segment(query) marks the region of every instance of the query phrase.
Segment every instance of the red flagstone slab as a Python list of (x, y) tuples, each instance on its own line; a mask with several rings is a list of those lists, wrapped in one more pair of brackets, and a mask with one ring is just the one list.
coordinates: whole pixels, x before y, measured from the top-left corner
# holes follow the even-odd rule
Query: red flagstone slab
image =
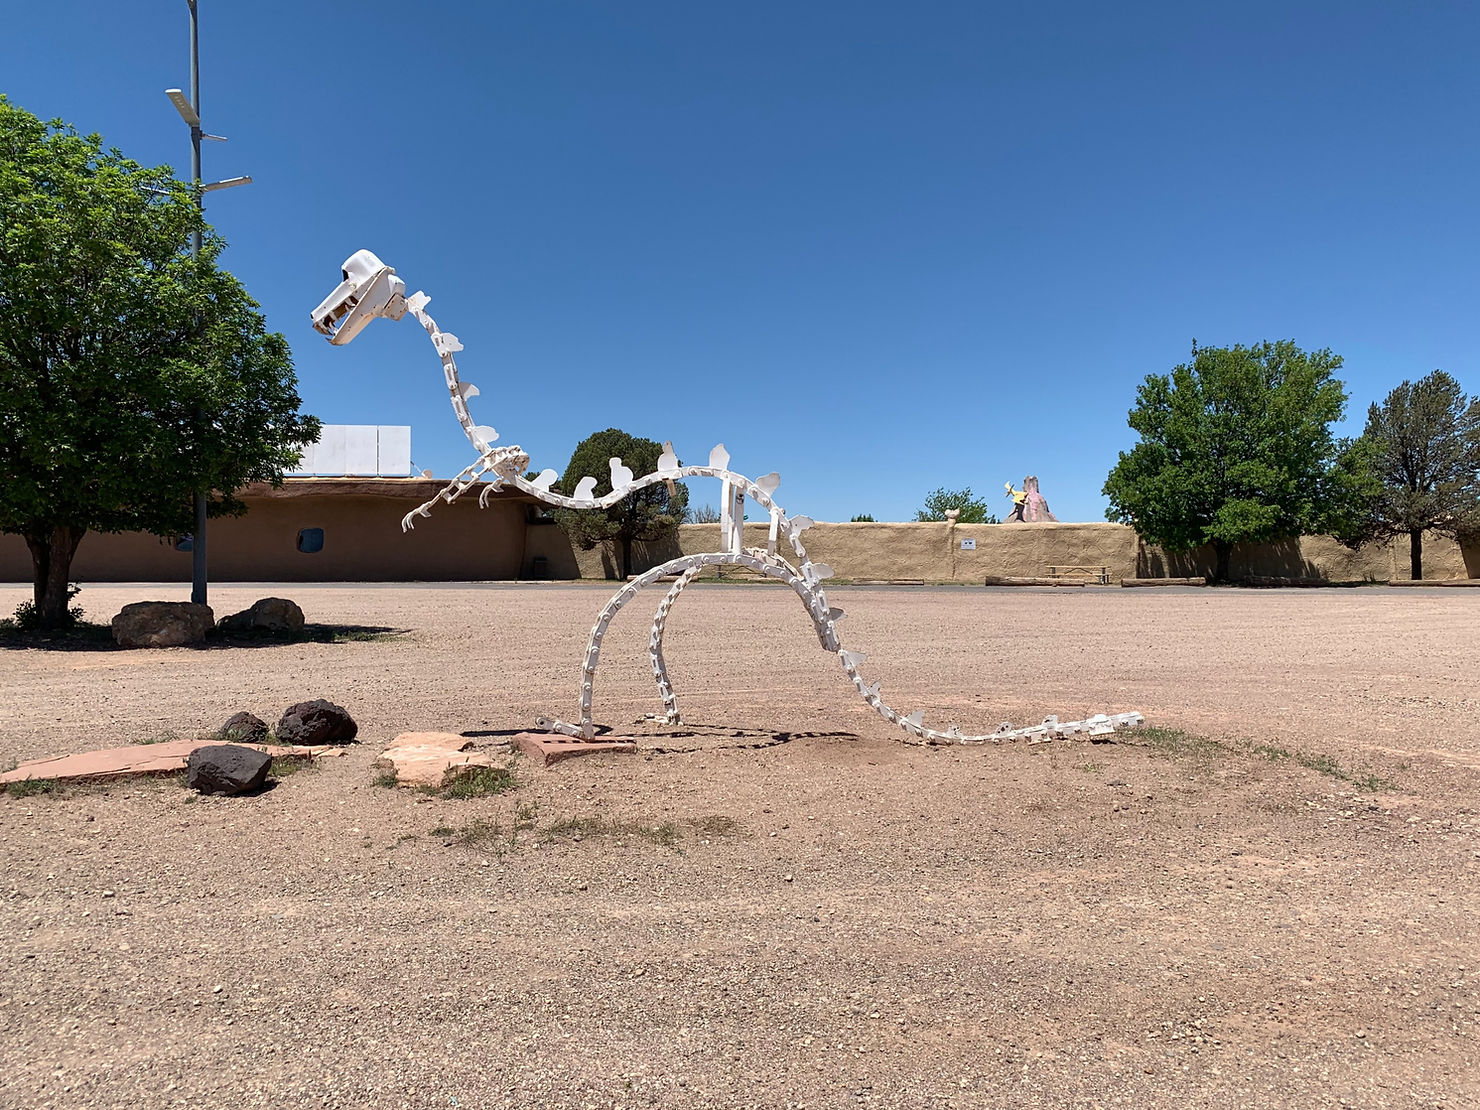
[(399, 785), (424, 786), (439, 789), (445, 785), (450, 775), (481, 767), (495, 767), (494, 760), (487, 754), (470, 750), (476, 746), (473, 740), (459, 735), (437, 732), (409, 732), (398, 735), (376, 761), (376, 768), (388, 768), (394, 772)]
[(529, 757), (540, 760), (547, 767), (564, 759), (603, 752), (632, 753), (636, 752), (636, 742), (630, 738), (617, 738), (601, 741), (586, 742), (563, 737), (558, 734), (520, 733), (512, 737), (514, 747)]
[[(166, 774), (185, 770), (190, 755), (198, 748), (221, 743), (213, 739), (196, 739), (144, 745), (134, 745), (27, 761), (0, 776), (0, 784), (33, 780), (75, 781), (80, 780), (105, 780), (145, 775)], [(331, 747), (300, 747), (269, 745), (241, 745), (270, 753), (275, 757), (312, 759), (329, 754), (343, 754), (342, 750)]]

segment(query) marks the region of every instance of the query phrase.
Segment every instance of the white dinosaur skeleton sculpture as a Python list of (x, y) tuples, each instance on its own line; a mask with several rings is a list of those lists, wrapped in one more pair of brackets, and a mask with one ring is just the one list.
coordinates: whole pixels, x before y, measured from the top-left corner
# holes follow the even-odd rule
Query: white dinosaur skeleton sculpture
[[(596, 478), (584, 477), (570, 497), (550, 491), (557, 472), (547, 468), (532, 481), (525, 479), (530, 457), (517, 446), (493, 447), (498, 432), (473, 421), (466, 403), (479, 389), (460, 380), (453, 355), (464, 348), (455, 335), (441, 330), (426, 310), (430, 298), (420, 291), (407, 298), (403, 281), (373, 253), (360, 249), (343, 264), (343, 282), (313, 313), (313, 327), (336, 345), (347, 344), (376, 316), (399, 321), (408, 311), (423, 326), (440, 356), (453, 410), (479, 456), (435, 497), (403, 518), (403, 531), (439, 502), (451, 503), (474, 486), (481, 486), (479, 505), (485, 508), (490, 493), (511, 486), (548, 505), (579, 510), (602, 510), (651, 485), (692, 477), (717, 478), (721, 483), (721, 551), (679, 557), (645, 572), (623, 586), (605, 605), (590, 633), (583, 668), (577, 725), (540, 717), (538, 728), (590, 741), (597, 735), (591, 712), (595, 676), (603, 639), (612, 620), (643, 588), (669, 575), (679, 575), (656, 610), (649, 641), (650, 660), (669, 724), (682, 721), (662, 648), (666, 619), (679, 594), (707, 566), (741, 566), (784, 582), (794, 590), (812, 619), (822, 648), (838, 657), (845, 674), (868, 705), (886, 719), (900, 726), (916, 743), (953, 744), (1100, 736), (1145, 723), (1141, 713), (1100, 714), (1081, 721), (1061, 722), (1053, 715), (1038, 725), (1015, 729), (1006, 721), (990, 734), (966, 735), (953, 723), (945, 732), (926, 727), (921, 710), (902, 715), (882, 701), (879, 682), (866, 683), (860, 671), (866, 654), (842, 649), (837, 630), (844, 611), (829, 606), (822, 585), (833, 569), (809, 560), (800, 537), (814, 522), (806, 516), (788, 516), (772, 498), (781, 478), (774, 472), (754, 480), (728, 469), (729, 456), (722, 443), (711, 451), (707, 466), (681, 466), (670, 442), (666, 443), (655, 473), (636, 477), (617, 457), (610, 460), (613, 492), (595, 499)], [(744, 548), (742, 534), (747, 496), (769, 513), (770, 527), (767, 548)], [(782, 537), (792, 547), (795, 563), (776, 551)]]

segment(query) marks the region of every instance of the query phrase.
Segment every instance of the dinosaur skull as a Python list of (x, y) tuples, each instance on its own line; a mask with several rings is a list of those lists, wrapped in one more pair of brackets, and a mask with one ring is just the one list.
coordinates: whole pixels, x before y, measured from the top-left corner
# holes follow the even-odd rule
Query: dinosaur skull
[(406, 312), (405, 283), (373, 253), (367, 250), (358, 250), (345, 261), (342, 269), (343, 281), (312, 313), (313, 327), (336, 345), (346, 345), (377, 315), (398, 321)]

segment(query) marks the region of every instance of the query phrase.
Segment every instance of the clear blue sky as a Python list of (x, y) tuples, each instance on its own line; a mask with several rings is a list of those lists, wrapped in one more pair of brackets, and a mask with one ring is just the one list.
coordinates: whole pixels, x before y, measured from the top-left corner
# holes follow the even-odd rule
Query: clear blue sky
[[(611, 425), (676, 445), (684, 461), (699, 461), (722, 439), (743, 472), (781, 471), (780, 503), (822, 519), (906, 519), (933, 486), (971, 486), (1002, 511), (1002, 483), (1034, 472), (1060, 519), (1101, 520), (1103, 476), (1132, 438), (1124, 419), (1139, 380), (1183, 360), (1191, 347), (1284, 338), (1344, 355), (1351, 431), (1395, 383), (1441, 367), (1480, 392), (1480, 204), (1480, 6), (1472, 3), (1067, 3), (679, 2), (367, 3), (201, 0), (203, 121), (232, 142), (205, 146), (207, 179), (251, 173), (257, 184), (208, 197), (208, 216), (231, 244), (225, 258), (292, 343), (306, 409), (332, 423), (411, 423), (415, 464), (449, 476), (474, 457), (451, 415), (435, 355), (415, 324), (378, 322), (346, 349), (333, 349), (308, 328), (308, 312), (335, 284), (343, 257), (367, 246), (433, 297), (432, 314), (464, 340), (463, 375), (480, 386), (474, 416), (558, 471), (581, 436)], [(161, 90), (188, 84), (188, 18), (185, 0), (57, 0), (8, 5), (0, 38), (0, 89), (26, 109), (98, 132), (134, 159), (188, 170), (188, 135)]]

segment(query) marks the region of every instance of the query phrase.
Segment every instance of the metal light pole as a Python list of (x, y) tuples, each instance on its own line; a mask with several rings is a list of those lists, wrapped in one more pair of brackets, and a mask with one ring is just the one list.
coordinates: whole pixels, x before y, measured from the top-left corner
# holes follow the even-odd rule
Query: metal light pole
[[(209, 183), (202, 183), (201, 144), (203, 139), (225, 142), (225, 137), (203, 133), (199, 112), (199, 65), (197, 0), (186, 0), (190, 14), (190, 98), (186, 98), (181, 89), (167, 89), (166, 94), (190, 129), (192, 145), (191, 173), (198, 207), (203, 213), (203, 200), (205, 192), (251, 183), (251, 176), (245, 176)], [(207, 604), (207, 580), (206, 539), (208, 490), (197, 490), (194, 500), (195, 528), (192, 538), (192, 603)], [(192, 234), (192, 256), (198, 262), (202, 245), (202, 232), (198, 229)]]

